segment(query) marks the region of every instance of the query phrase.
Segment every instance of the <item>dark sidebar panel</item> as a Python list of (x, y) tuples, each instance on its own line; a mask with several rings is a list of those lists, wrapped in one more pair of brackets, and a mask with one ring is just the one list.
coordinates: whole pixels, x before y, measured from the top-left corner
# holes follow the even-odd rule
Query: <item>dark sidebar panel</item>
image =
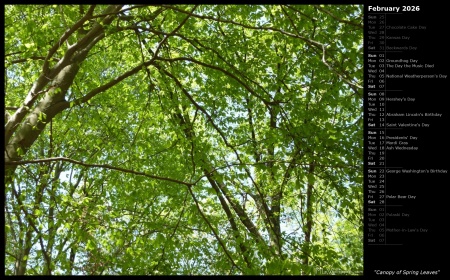
[(400, 5), (394, 1), (377, 3), (372, 1), (364, 7), (365, 17), (365, 32), (364, 51), (365, 65), (364, 126), (365, 188), (364, 276), (439, 276), (448, 275), (448, 246), (444, 233), (448, 220), (448, 190), (450, 186), (449, 175), (449, 139), (447, 135), (450, 131), (449, 119), (450, 71), (450, 47), (448, 43), (450, 14), (442, 5), (422, 1), (418, 4)]

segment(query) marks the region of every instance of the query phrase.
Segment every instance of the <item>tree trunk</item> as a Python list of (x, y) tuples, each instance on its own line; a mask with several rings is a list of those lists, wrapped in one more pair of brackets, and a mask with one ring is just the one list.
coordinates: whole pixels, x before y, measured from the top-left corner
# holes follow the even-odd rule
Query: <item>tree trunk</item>
[[(69, 47), (64, 56), (52, 69), (46, 70), (44, 69), (28, 94), (23, 106), (14, 113), (5, 125), (5, 163), (21, 160), (45, 128), (46, 124), (52, 120), (52, 118), (63, 110), (70, 107), (69, 103), (65, 99), (66, 93), (71, 86), (79, 70), (81, 64), (86, 58), (91, 48), (104, 37), (104, 32), (103, 27), (99, 24), (94, 24), (91, 30), (75, 44)], [(16, 165), (9, 165), (5, 164), (5, 184), (9, 184), (17, 167)], [(108, 6), (104, 12), (106, 14), (118, 12), (122, 6)], [(102, 24), (109, 24), (114, 19), (115, 15), (108, 15), (102, 22)], [(43, 99), (31, 110), (37, 98), (43, 95)], [(44, 88), (50, 83), (47, 89)]]
[[(304, 260), (303, 264), (306, 266), (310, 265), (309, 264), (309, 260), (311, 240), (312, 231), (313, 223), (312, 194), (313, 189), (314, 185), (312, 181), (308, 181), (307, 187), (306, 200), (306, 223), (304, 229), (305, 239), (305, 243), (303, 249), (304, 256)], [(315, 166), (314, 162), (313, 162), (309, 164), (309, 169), (308, 173), (313, 176)]]

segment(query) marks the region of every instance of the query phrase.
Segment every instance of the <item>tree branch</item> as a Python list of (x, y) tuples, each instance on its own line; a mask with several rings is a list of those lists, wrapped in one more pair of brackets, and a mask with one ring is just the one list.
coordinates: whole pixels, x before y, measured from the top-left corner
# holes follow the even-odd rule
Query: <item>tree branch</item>
[(92, 5), (89, 9), (85, 16), (83, 17), (78, 21), (69, 29), (64, 33), (61, 37), (52, 47), (49, 51), (45, 59), (45, 61), (43, 67), (43, 73), (47, 73), (49, 70), (49, 62), (50, 58), (54, 55), (59, 48), (70, 36), (72, 34), (78, 29), (83, 26), (84, 22), (85, 22), (91, 18), (95, 7), (95, 5)]
[(238, 268), (238, 270), (242, 272), (242, 269), (238, 266), (237, 266), (232, 257), (226, 248), (226, 247), (222, 240), (218, 235), (209, 221), (201, 209), (197, 199), (196, 198), (190, 187), (188, 187), (188, 189), (196, 205), (196, 207), (200, 214), (211, 230), (222, 248), (234, 267)]
[(72, 159), (63, 157), (54, 157), (52, 158), (39, 159), (33, 160), (15, 161), (5, 162), (5, 165), (19, 165), (32, 164), (46, 162), (59, 161), (63, 161), (68, 162), (87, 167), (95, 167), (102, 168), (119, 171), (126, 173), (143, 176), (154, 179), (172, 182), (183, 185), (189, 186), (193, 186), (195, 184), (174, 179), (152, 175), (143, 172), (112, 166), (108, 164), (92, 164), (86, 163)]
[(202, 19), (207, 19), (219, 22), (226, 23), (235, 24), (233, 25), (241, 26), (248, 29), (259, 30), (268, 30), (278, 32), (287, 36), (303, 40), (309, 44), (314, 46), (320, 49), (324, 44), (321, 43), (317, 41), (310, 39), (307, 38), (303, 36), (290, 33), (283, 30), (271, 27), (257, 27), (248, 25), (230, 20), (219, 19), (214, 17), (209, 16), (205, 16), (194, 14), (178, 8), (174, 6), (162, 5), (160, 6), (164, 7), (183, 13), (189, 14), (194, 17)]
[(319, 5), (314, 5), (314, 7), (322, 12), (323, 12), (329, 15), (333, 18), (342, 23), (343, 23), (358, 27), (358, 28), (362, 29), (364, 28), (363, 25), (350, 21), (346, 20), (344, 20), (338, 17), (329, 11), (320, 7)]
[[(46, 58), (47, 57), (39, 56), (31, 56), (31, 57), (19, 59), (10, 61), (11, 62), (6, 61), (6, 64), (14, 64), (19, 63), (26, 62), (30, 60), (45, 60)], [(56, 58), (51, 58), (51, 60), (58, 62), (60, 60)]]

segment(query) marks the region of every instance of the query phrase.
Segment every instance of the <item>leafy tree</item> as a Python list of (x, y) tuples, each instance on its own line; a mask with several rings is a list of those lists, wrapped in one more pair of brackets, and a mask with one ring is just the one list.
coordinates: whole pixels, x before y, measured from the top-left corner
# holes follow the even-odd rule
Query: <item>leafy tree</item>
[(5, 13), (5, 274), (325, 274), (340, 270), (358, 275), (362, 264), (362, 6), (355, 5), (6, 5)]

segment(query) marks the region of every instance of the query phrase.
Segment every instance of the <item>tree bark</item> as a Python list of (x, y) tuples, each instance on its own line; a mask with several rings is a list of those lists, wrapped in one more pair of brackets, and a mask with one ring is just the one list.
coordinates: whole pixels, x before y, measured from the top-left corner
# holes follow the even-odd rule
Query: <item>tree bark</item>
[[(79, 70), (80, 66), (87, 56), (92, 47), (104, 37), (104, 30), (101, 24), (106, 25), (110, 24), (116, 15), (108, 15), (120, 11), (122, 5), (113, 5), (107, 7), (104, 12), (106, 15), (101, 23), (94, 24), (90, 31), (73, 45), (69, 47), (64, 56), (52, 69), (44, 69), (28, 94), (23, 106), (18, 109), (10, 118), (5, 126), (5, 163), (21, 160), (45, 128), (47, 123), (54, 117), (63, 110), (68, 107), (65, 98), (67, 91), (71, 86)], [(5, 165), (5, 184), (9, 184), (18, 165)], [(32, 108), (35, 102), (40, 96), (44, 97)], [(50, 83), (46, 90), (45, 88)]]
[[(313, 189), (314, 185), (311, 181), (308, 181), (307, 187), (306, 200), (306, 223), (304, 229), (305, 239), (305, 243), (303, 248), (304, 258), (304, 265), (307, 266), (309, 265), (309, 260), (311, 240), (312, 231), (313, 223), (312, 194)], [(311, 164), (310, 162), (308, 173), (311, 175), (315, 174), (314, 173), (315, 165), (313, 161)]]

